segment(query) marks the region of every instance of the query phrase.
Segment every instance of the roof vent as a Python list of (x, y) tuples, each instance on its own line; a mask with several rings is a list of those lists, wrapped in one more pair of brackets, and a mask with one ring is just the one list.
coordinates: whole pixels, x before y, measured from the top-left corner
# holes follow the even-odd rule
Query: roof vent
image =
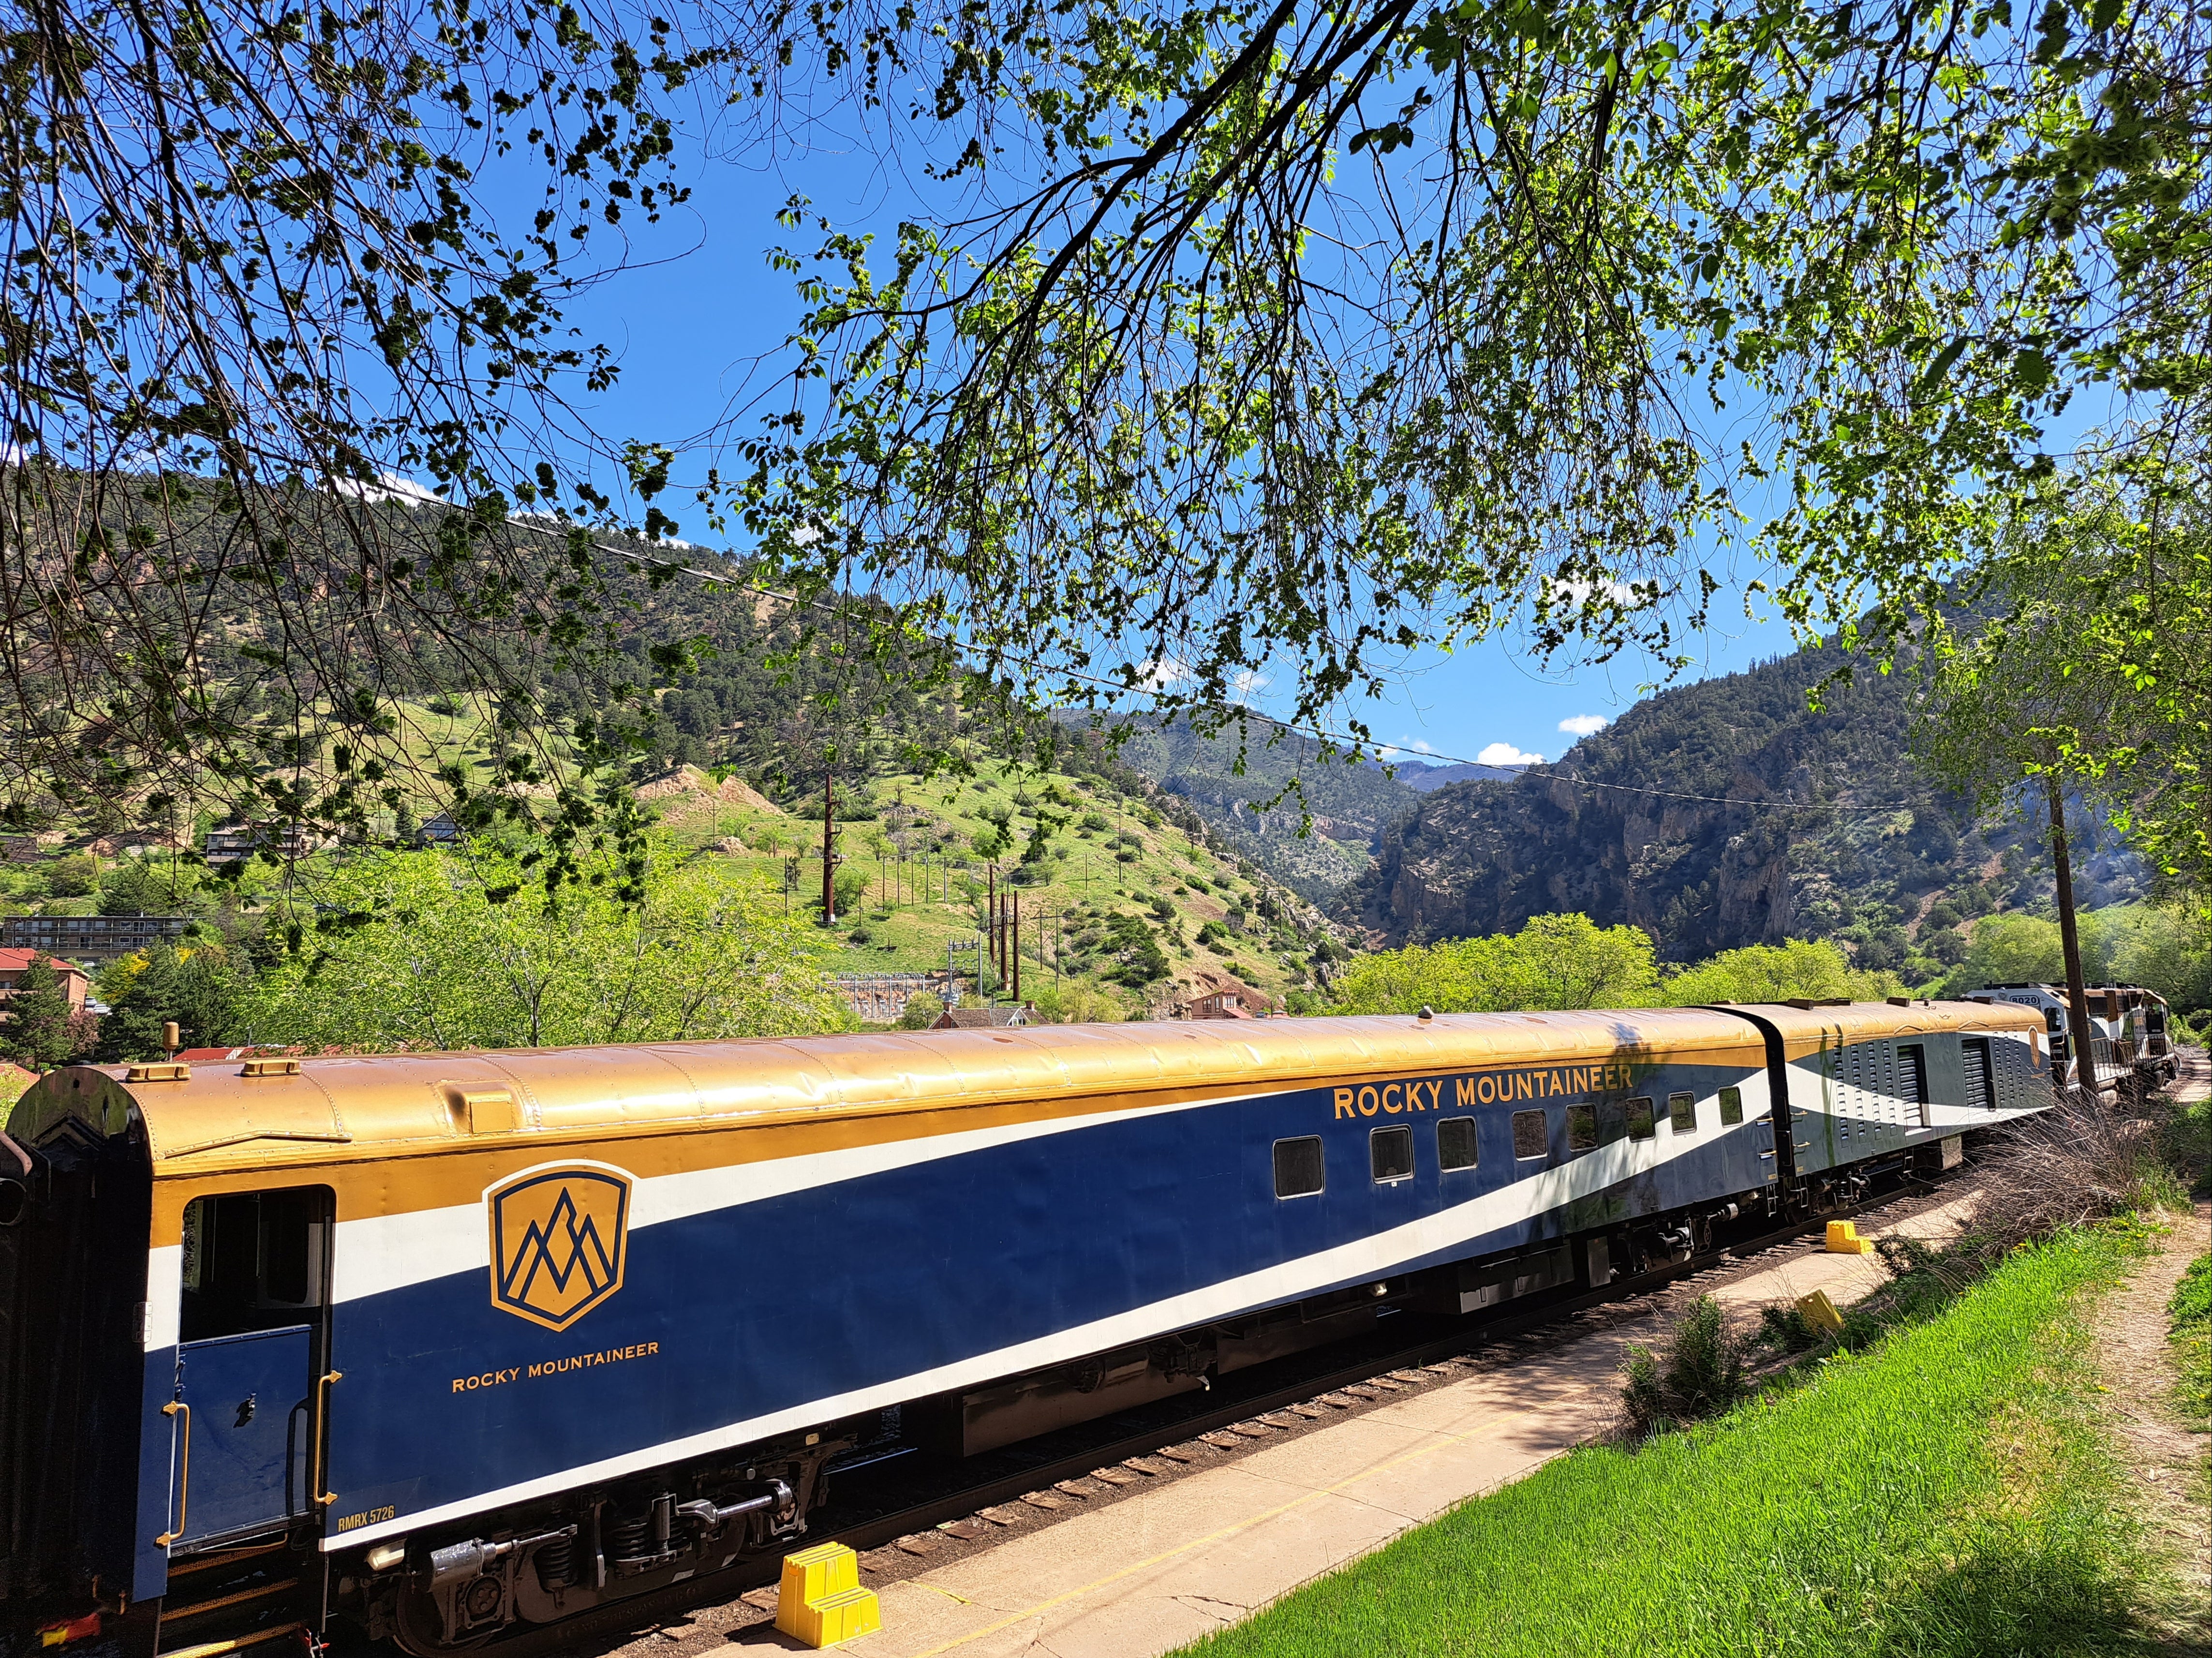
[(180, 1062), (153, 1062), (130, 1066), (125, 1078), (125, 1083), (137, 1083), (166, 1081), (189, 1081), (191, 1074), (190, 1065)]
[(243, 1061), (240, 1075), (246, 1078), (294, 1076), (301, 1074), (301, 1062), (296, 1058), (258, 1058)]
[(446, 1088), (449, 1114), (456, 1132), (477, 1134), (514, 1132), (520, 1127), (520, 1113), (511, 1089), (471, 1088), (462, 1084), (447, 1084)]
[(1418, 1018), (1424, 1023), (1431, 1022), (1436, 1017), (1434, 1008), (1428, 1005), (1423, 1005), (1419, 1011)]

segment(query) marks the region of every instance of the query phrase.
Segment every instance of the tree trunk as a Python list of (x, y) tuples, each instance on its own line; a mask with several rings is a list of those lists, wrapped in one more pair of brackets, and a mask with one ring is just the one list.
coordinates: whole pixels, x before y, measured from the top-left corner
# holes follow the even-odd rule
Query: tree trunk
[(834, 773), (825, 768), (824, 799), (823, 825), (823, 888), (822, 901), (823, 923), (825, 927), (833, 925), (836, 920), (834, 903), (833, 816), (833, 783)]

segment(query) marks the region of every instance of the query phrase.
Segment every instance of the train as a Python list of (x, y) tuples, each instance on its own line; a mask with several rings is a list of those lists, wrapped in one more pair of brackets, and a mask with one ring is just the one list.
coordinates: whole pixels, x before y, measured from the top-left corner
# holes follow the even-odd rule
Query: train
[(840, 1458), (886, 1434), (962, 1456), (1184, 1392), (1413, 1309), (1457, 1318), (1575, 1294), (1863, 1199), (1878, 1183), (1955, 1165), (1970, 1133), (2048, 1108), (2054, 1094), (2045, 1017), (2024, 1005), (1900, 1000), (1654, 1010), (1042, 1026), (580, 1048), (69, 1066), (38, 1080), (9, 1114), (0, 1152), (0, 1621), (44, 1643), (212, 1658), (289, 1634), (310, 1649), (348, 1631), (424, 1657), (489, 1645), (794, 1546)]
[[(2091, 1086), (2106, 1092), (2130, 1082), (2148, 1091), (2171, 1084), (2179, 1073), (2179, 1053), (2173, 1042), (2169, 1005), (2160, 994), (2139, 985), (2085, 985), (2084, 994), (2091, 1029)], [(2071, 1059), (2072, 1037), (2068, 1023), (2070, 999), (2066, 987), (2039, 983), (2011, 983), (1987, 986), (1972, 999), (2000, 1001), (2033, 1007), (2043, 1015), (2051, 1047), (2054, 1077), (2061, 1085), (2079, 1082)]]

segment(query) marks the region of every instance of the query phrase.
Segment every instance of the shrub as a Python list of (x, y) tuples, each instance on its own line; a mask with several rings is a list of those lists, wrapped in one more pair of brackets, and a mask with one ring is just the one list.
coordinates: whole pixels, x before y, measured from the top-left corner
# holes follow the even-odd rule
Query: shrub
[(841, 914), (857, 908), (867, 894), (872, 884), (870, 872), (857, 863), (838, 867), (833, 879), (835, 900)]
[(916, 993), (908, 998), (898, 1022), (900, 1028), (910, 1030), (927, 1029), (941, 1016), (945, 1008), (944, 1001), (933, 993), (924, 991)]
[(1975, 1239), (1985, 1251), (1998, 1252), (2046, 1237), (2069, 1225), (2142, 1210), (2188, 1206), (2180, 1182), (2158, 1153), (2162, 1124), (2152, 1116), (2124, 1113), (2069, 1095), (2051, 1109), (2016, 1120), (1996, 1132), (1994, 1149), (1981, 1159), (1983, 1199), (1975, 1213)]
[(1749, 1333), (1732, 1324), (1711, 1296), (1701, 1296), (1658, 1351), (1640, 1346), (1632, 1349), (1626, 1365), (1621, 1401), (1630, 1423), (1639, 1434), (1647, 1434), (1668, 1425), (1721, 1414), (1743, 1400), (1750, 1391), (1747, 1363), (1753, 1343)]
[(1787, 1353), (1802, 1353), (1823, 1345), (1824, 1333), (1813, 1324), (1795, 1302), (1777, 1305), (1769, 1305), (1760, 1309), (1758, 1340), (1764, 1345)]

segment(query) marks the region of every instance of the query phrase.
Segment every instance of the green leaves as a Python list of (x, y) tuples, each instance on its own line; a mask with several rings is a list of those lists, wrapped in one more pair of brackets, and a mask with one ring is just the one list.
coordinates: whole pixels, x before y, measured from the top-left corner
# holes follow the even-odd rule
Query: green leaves
[(1963, 336), (1952, 340), (1940, 350), (1914, 383), (1912, 393), (1915, 401), (1923, 401), (1941, 389), (1949, 371), (1972, 343), (1970, 339)]

